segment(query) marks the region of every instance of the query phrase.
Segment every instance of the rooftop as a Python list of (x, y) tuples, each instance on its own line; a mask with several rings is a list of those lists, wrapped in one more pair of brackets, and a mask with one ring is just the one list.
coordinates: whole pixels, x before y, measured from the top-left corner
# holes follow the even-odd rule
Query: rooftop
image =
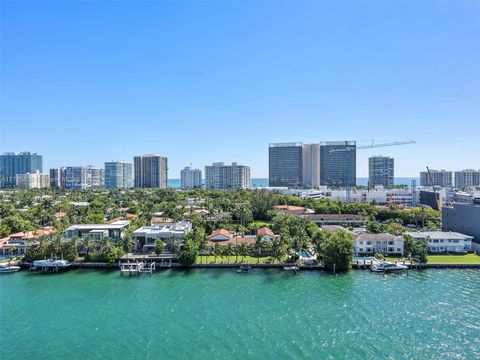
[(183, 221), (172, 223), (154, 224), (150, 226), (144, 226), (134, 231), (133, 234), (134, 236), (139, 237), (145, 236), (146, 237), (161, 237), (161, 235), (168, 236), (173, 235), (177, 235), (181, 236), (188, 232), (192, 229), (192, 225), (190, 221), (184, 219)]
[(469, 240), (473, 239), (473, 237), (456, 232), (450, 232), (452, 231), (447, 232), (439, 231), (427, 231), (425, 232), (406, 232), (405, 235), (409, 235), (416, 239), (426, 239), (427, 237), (433, 240), (450, 240), (454, 239), (461, 240)]
[(113, 229), (122, 229), (129, 226), (129, 221), (127, 220), (119, 220), (109, 224), (76, 224), (71, 226), (66, 229), (66, 231), (83, 230), (92, 230)]
[(363, 241), (368, 241), (387, 240), (404, 240), (402, 236), (397, 236), (387, 233), (377, 233), (379, 234), (371, 233), (362, 233), (356, 236), (356, 240)]
[(222, 229), (218, 229), (214, 231), (213, 231), (211, 235), (208, 236), (209, 239), (213, 238), (219, 235), (222, 235), (229, 238), (232, 238), (233, 236), (228, 230)]

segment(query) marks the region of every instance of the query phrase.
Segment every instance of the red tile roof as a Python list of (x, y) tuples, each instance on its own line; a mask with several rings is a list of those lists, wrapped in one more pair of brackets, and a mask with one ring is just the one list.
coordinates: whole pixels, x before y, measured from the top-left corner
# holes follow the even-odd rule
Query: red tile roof
[(274, 207), (279, 210), (294, 211), (304, 211), (305, 209), (305, 208), (300, 206), (286, 205), (278, 205)]
[(211, 235), (207, 237), (210, 239), (215, 237), (219, 235), (222, 235), (229, 238), (232, 238), (233, 236), (230, 232), (224, 229), (218, 229), (214, 231), (213, 231)]
[(4, 238), (0, 239), (0, 244), (2, 244), (9, 240), (13, 238), (22, 239), (30, 239), (35, 238), (55, 232), (55, 228), (51, 226), (47, 226), (42, 228), (35, 231), (31, 231), (19, 232), (11, 234), (8, 236)]
[(257, 235), (261, 236), (265, 236), (266, 235), (274, 237), (275, 236), (273, 231), (270, 228), (264, 227), (257, 229)]
[(249, 245), (253, 245), (255, 244), (257, 239), (254, 235), (250, 237), (240, 237), (236, 238), (234, 237), (226, 241), (208, 241), (208, 245), (213, 247), (214, 246), (226, 246), (229, 244), (233, 245), (231, 246), (239, 245), (243, 243)]

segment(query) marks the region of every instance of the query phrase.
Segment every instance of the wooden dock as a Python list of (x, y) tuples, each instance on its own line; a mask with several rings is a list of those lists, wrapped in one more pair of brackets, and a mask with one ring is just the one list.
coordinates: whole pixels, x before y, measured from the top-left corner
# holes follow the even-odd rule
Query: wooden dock
[(143, 273), (147, 273), (151, 276), (155, 270), (156, 266), (156, 263), (154, 262), (149, 263), (145, 262), (130, 262), (130, 261), (122, 263), (119, 260), (120, 275), (122, 276), (127, 274), (130, 276), (135, 275), (139, 275)]

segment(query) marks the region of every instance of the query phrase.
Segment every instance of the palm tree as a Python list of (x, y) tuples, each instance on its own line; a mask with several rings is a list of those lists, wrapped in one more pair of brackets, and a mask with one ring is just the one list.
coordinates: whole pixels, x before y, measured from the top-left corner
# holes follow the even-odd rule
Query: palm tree
[(113, 248), (114, 248), (111, 237), (105, 236), (100, 240), (99, 247), (101, 252), (106, 253), (110, 252)]
[(73, 237), (68, 244), (69, 246), (69, 251), (67, 252), (72, 252), (74, 256), (74, 260), (76, 261), (78, 253), (79, 241), (80, 239), (77, 237)]
[(161, 239), (157, 239), (155, 242), (155, 252), (159, 257), (163, 252), (163, 250), (165, 246), (165, 244)]
[(38, 249), (38, 253), (39, 253), (45, 257), (46, 255), (47, 241), (47, 236), (42, 236), (38, 238), (38, 244), (36, 248), (37, 251)]
[(94, 244), (91, 238), (87, 236), (88, 237), (83, 238), (82, 242), (82, 246), (86, 254), (86, 258), (88, 259), (90, 250), (92, 250)]
[(63, 234), (55, 233), (49, 235), (50, 241), (49, 247), (55, 255), (58, 255), (62, 251), (64, 243)]
[(242, 258), (242, 263), (243, 261), (245, 256), (248, 256), (250, 252), (250, 250), (249, 246), (245, 243), (242, 242), (238, 247), (238, 253)]
[(122, 248), (125, 253), (128, 253), (132, 251), (132, 250), (135, 246), (135, 242), (132, 237), (131, 234), (125, 234), (125, 235), (117, 240), (117, 246), (123, 247)]
[(269, 245), (268, 243), (262, 236), (258, 235), (257, 238), (256, 242), (254, 246), (254, 251), (256, 252), (257, 258), (257, 263), (259, 263), (260, 256), (262, 252), (262, 250), (266, 250), (267, 249)]
[(282, 260), (285, 254), (285, 246), (281, 240), (274, 239), (272, 243), (272, 255), (273, 259), (279, 262)]
[(218, 254), (220, 258), (221, 263), (223, 263), (223, 259), (225, 254), (225, 251), (224, 246), (219, 246), (217, 250), (218, 252)]
[(176, 254), (179, 252), (181, 244), (181, 239), (180, 239), (176, 236), (172, 236), (166, 240), (169, 246), (172, 253)]
[(219, 255), (221, 251), (220, 246), (219, 247), (216, 243), (213, 249), (214, 259), (214, 263), (216, 263), (217, 254), (218, 255)]
[(230, 243), (228, 243), (224, 250), (228, 260), (229, 262), (229, 257), (233, 255), (234, 255), (235, 251), (235, 250), (232, 244)]

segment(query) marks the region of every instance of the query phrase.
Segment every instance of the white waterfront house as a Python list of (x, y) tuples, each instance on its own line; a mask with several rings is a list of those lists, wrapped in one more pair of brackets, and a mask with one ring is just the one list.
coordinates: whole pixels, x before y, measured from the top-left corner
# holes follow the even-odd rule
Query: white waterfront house
[(166, 242), (175, 239), (183, 240), (188, 233), (192, 231), (192, 223), (186, 219), (179, 222), (165, 222), (152, 224), (151, 226), (144, 226), (138, 229), (133, 232), (133, 237), (136, 242), (136, 250), (140, 252), (147, 253), (151, 252), (155, 247), (156, 240), (160, 239)]
[(456, 232), (432, 231), (425, 232), (410, 232), (404, 233), (415, 239), (423, 241), (427, 243), (429, 253), (465, 253), (471, 250), (473, 237)]
[(357, 235), (355, 239), (355, 255), (373, 255), (377, 253), (385, 255), (404, 255), (404, 241), (403, 237), (390, 234), (386, 233), (375, 234), (367, 233), (362, 233)]
[(113, 239), (118, 239), (122, 238), (126, 229), (128, 229), (130, 224), (128, 220), (119, 220), (113, 222), (109, 224), (79, 224), (73, 225), (69, 227), (65, 230), (65, 239), (71, 239), (75, 237), (82, 238), (89, 237), (95, 240), (100, 240), (105, 237), (109, 237)]

